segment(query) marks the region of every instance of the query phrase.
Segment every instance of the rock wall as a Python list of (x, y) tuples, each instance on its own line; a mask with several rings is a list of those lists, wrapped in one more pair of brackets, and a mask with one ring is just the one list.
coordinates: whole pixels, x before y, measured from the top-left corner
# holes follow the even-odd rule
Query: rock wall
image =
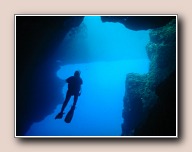
[(61, 101), (57, 99), (62, 97), (61, 91), (63, 82), (57, 78), (56, 73), (58, 70), (60, 65), (56, 61), (60, 59), (62, 53), (57, 51), (57, 47), (64, 37), (67, 32), (73, 27), (80, 25), (83, 19), (81, 16), (77, 17), (65, 16), (67, 17), (35, 16), (17, 16), (16, 19), (16, 136), (23, 136), (33, 122), (41, 121), (44, 117), (53, 112), (53, 110)]
[(174, 16), (102, 16), (101, 18), (103, 22), (118, 22), (123, 24), (126, 28), (137, 31), (138, 30), (145, 30), (152, 29), (164, 26), (166, 24), (171, 21), (171, 20), (175, 18)]
[[(176, 20), (173, 20), (165, 26), (160, 28), (154, 29), (150, 31), (150, 41), (146, 48), (148, 56), (150, 60), (150, 66), (149, 71), (146, 75), (132, 74), (128, 74), (126, 80), (126, 90), (124, 100), (124, 107), (123, 114), (124, 122), (122, 125), (122, 135), (126, 136), (129, 135), (137, 135), (139, 136), (144, 135), (148, 136), (149, 135), (153, 136), (162, 135), (175, 135), (176, 121), (175, 123), (176, 113), (176, 84), (176, 45)], [(172, 93), (169, 96), (168, 93)]]

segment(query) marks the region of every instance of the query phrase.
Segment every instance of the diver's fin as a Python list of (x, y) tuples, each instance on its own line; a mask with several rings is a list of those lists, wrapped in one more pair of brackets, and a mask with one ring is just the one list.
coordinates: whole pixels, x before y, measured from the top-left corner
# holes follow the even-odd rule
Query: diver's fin
[(75, 106), (72, 106), (70, 110), (67, 114), (64, 120), (66, 123), (70, 123), (72, 119), (74, 114)]
[(64, 113), (62, 112), (61, 112), (57, 114), (55, 118), (56, 119), (61, 119), (62, 118)]

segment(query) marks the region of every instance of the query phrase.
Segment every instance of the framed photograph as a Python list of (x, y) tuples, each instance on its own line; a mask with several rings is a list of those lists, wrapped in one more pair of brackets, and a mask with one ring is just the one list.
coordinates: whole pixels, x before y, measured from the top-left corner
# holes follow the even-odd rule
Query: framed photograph
[(178, 49), (177, 45), (178, 41), (178, 19), (177, 15), (27, 15), (19, 14), (15, 16), (15, 137), (20, 138), (178, 138), (178, 99), (177, 95), (178, 89)]

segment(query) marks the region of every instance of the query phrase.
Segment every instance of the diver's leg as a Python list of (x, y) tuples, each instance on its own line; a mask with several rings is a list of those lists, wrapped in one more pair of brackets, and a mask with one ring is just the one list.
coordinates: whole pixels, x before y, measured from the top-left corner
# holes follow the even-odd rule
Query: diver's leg
[(71, 97), (71, 94), (68, 90), (66, 96), (66, 97), (61, 109), (61, 114), (63, 112)]

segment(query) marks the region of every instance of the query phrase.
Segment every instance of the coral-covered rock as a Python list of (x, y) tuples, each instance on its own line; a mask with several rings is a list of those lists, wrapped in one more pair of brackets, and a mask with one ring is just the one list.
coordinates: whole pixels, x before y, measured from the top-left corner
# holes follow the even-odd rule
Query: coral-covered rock
[(139, 123), (143, 115), (143, 100), (142, 96), (144, 89), (142, 86), (146, 84), (145, 80), (146, 76), (145, 75), (133, 74), (131, 73), (127, 75), (126, 83), (125, 88), (126, 86), (126, 90), (124, 98), (124, 105), (123, 114), (124, 122), (122, 126), (123, 130), (125, 130), (122, 135), (132, 135), (134, 129)]
[(155, 91), (158, 96), (158, 100), (157, 101), (153, 108), (150, 109), (148, 116), (140, 126), (136, 127), (134, 134), (134, 135), (143, 136), (176, 136), (176, 89), (175, 91), (176, 85), (176, 71), (173, 71), (163, 82), (158, 85)]
[[(175, 119), (176, 115), (175, 111), (176, 101), (174, 97), (176, 96), (176, 85), (175, 77), (173, 76), (176, 70), (176, 20), (174, 19), (165, 26), (150, 31), (150, 41), (146, 47), (147, 54), (150, 60), (150, 66), (148, 74), (139, 76), (135, 74), (128, 75), (126, 81), (126, 91), (124, 99), (124, 109), (123, 114), (124, 122), (122, 125), (122, 135), (151, 135), (155, 136), (162, 135), (167, 136), (171, 135), (175, 135), (175, 128), (176, 124)], [(169, 98), (167, 93), (172, 93), (171, 98)], [(135, 112), (131, 112), (130, 109), (137, 109)], [(138, 109), (138, 106), (139, 105), (135, 103), (139, 103), (140, 109)], [(158, 129), (158, 125), (160, 125), (161, 129)], [(154, 130), (150, 132), (151, 128)], [(161, 89), (157, 89), (160, 87), (161, 85)], [(169, 111), (172, 113), (169, 115)], [(162, 125), (164, 122), (165, 126)], [(171, 126), (170, 128), (167, 126)], [(162, 91), (155, 91), (160, 90)]]

